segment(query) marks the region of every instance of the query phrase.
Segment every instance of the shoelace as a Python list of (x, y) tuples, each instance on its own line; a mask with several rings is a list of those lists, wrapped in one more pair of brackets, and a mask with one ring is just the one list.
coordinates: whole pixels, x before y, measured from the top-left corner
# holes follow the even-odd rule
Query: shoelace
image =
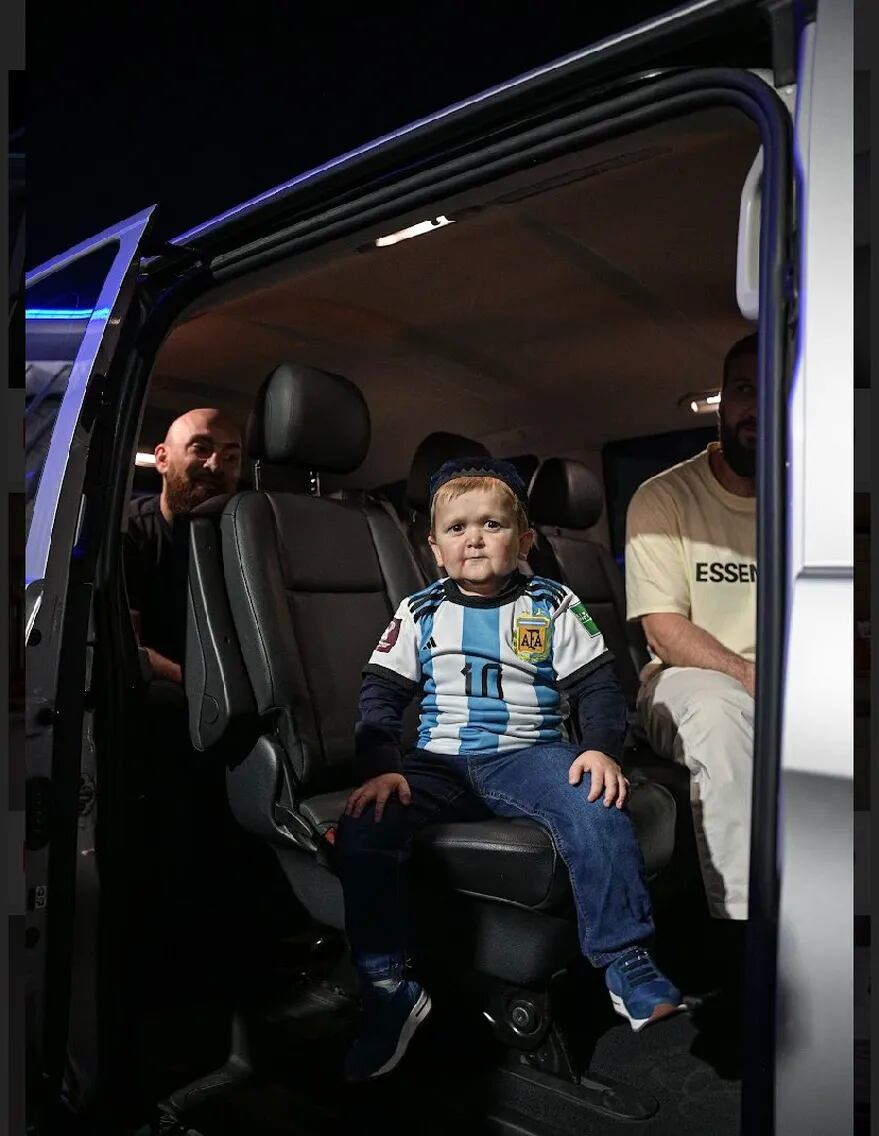
[(639, 949), (629, 956), (620, 961), (619, 966), (620, 970), (624, 972), (628, 983), (633, 987), (645, 984), (647, 982), (661, 979), (661, 976), (654, 963), (646, 951)]

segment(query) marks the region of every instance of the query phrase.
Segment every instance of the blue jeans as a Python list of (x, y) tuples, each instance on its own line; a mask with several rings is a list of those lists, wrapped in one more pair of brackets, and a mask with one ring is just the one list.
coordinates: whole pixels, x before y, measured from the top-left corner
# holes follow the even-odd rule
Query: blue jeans
[(406, 864), (414, 835), (425, 824), (483, 819), (490, 815), (531, 818), (551, 833), (556, 847), (569, 872), (576, 907), (581, 950), (594, 966), (605, 966), (622, 951), (652, 936), (653, 925), (641, 851), (627, 810), (603, 806), (603, 797), (589, 803), (590, 776), (587, 772), (576, 787), (568, 783), (568, 770), (580, 751), (572, 744), (542, 744), (507, 753), (447, 756), (420, 750), (411, 751), (404, 760), (404, 773), (411, 790), (411, 803), (404, 807), (395, 795), (388, 801), (381, 822), (375, 823), (372, 804), (358, 818), (342, 817), (335, 838), (336, 863), (344, 891), (347, 933), (355, 962), (363, 970), (381, 970), (378, 960), (400, 958), (408, 938), (406, 911)]

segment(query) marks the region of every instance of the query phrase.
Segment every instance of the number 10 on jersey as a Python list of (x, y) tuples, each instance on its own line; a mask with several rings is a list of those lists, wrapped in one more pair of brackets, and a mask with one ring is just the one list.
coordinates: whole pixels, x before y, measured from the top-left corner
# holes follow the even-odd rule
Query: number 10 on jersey
[[(503, 701), (502, 678), (502, 668), (500, 663), (476, 664), (480, 674), (481, 696), (485, 698), (493, 697)], [(473, 696), (473, 673), (474, 667), (472, 663), (466, 662), (461, 672), (465, 679), (465, 693), (468, 698)]]

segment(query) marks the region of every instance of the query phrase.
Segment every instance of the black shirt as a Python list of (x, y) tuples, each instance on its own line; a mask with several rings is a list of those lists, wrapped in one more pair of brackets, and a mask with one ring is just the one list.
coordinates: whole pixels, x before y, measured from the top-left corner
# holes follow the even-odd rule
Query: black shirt
[(149, 647), (175, 662), (183, 664), (185, 629), (186, 561), (180, 550), (175, 551), (175, 531), (162, 515), (159, 504), (160, 499), (158, 495), (134, 499), (130, 504), (128, 528), (123, 547), (123, 560), (129, 607), (141, 615), (140, 642), (145, 647)]

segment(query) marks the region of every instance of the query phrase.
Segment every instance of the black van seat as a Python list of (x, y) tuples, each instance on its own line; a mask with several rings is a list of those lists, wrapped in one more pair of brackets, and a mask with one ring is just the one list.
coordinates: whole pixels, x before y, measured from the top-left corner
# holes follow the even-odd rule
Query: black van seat
[[(384, 509), (363, 499), (343, 501), (291, 493), (249, 492), (230, 497), (219, 515), (219, 540), (212, 541), (219, 574), (204, 570), (212, 550), (203, 528), (218, 518), (192, 518), (201, 529), (190, 562), (190, 598), (197, 609), (188, 626), (199, 645), (186, 655), (203, 661), (186, 678), (187, 694), (205, 701), (204, 675), (244, 672), (253, 697), (252, 737), (243, 745), (239, 728), (232, 743), (212, 721), (210, 748), (225, 759), (230, 807), (241, 825), (271, 843), (296, 894), (315, 920), (338, 928), (343, 924), (341, 889), (331, 869), (331, 844), (321, 837), (336, 822), (354, 780), (353, 737), (361, 669), (401, 598), (420, 586), (403, 534)], [(449, 892), (463, 893), (478, 907), (482, 929), (472, 950), (482, 972), (523, 984), (540, 982), (562, 967), (576, 948), (566, 872), (550, 840), (536, 823), (492, 819), (430, 828), (418, 843), (415, 860), (433, 868)], [(346, 379), (287, 363), (269, 375), (258, 397), (257, 414), (265, 416), (264, 429), (252, 431), (253, 444), (265, 446), (272, 463), (348, 474), (362, 462), (369, 444), (369, 414), (359, 391)], [(634, 789), (630, 803), (652, 876), (670, 860), (676, 807), (665, 789), (645, 781)], [(550, 910), (560, 912), (572, 933), (559, 936), (559, 919), (546, 921)], [(203, 749), (203, 740), (194, 724), (193, 743)], [(210, 659), (213, 652), (226, 659), (226, 667)], [(512, 907), (532, 909), (513, 918)]]
[(429, 488), (430, 476), (446, 461), (474, 456), (489, 457), (489, 451), (480, 443), (459, 435), (445, 432), (434, 432), (424, 438), (417, 448), (413, 457), (407, 482), (404, 502), (406, 523), (410, 541), (418, 562), (428, 581), (440, 578), (440, 572), (428, 543), (430, 523), (429, 506)]
[[(569, 880), (549, 835), (543, 828), (529, 821), (494, 818), (473, 822), (436, 824), (426, 827), (416, 840), (414, 853), (416, 864), (420, 856), (441, 863), (446, 884), (459, 891), (539, 910), (558, 911), (567, 907), (570, 897)], [(667, 804), (665, 799), (636, 785), (630, 810), (638, 833), (648, 878), (654, 877), (671, 858), (673, 833), (665, 823)], [(302, 802), (302, 812), (323, 835), (335, 828), (349, 793), (342, 791), (310, 798)]]
[(634, 706), (639, 684), (639, 671), (648, 659), (646, 644), (639, 625), (627, 624), (624, 583), (621, 571), (607, 549), (585, 534), (598, 523), (602, 513), (603, 497), (600, 482), (583, 463), (571, 459), (551, 458), (543, 462), (534, 476), (529, 495), (530, 519), (535, 531), (535, 545), (529, 558), (534, 572), (562, 582), (575, 592), (594, 618), (615, 658), (617, 673), (630, 706)]

